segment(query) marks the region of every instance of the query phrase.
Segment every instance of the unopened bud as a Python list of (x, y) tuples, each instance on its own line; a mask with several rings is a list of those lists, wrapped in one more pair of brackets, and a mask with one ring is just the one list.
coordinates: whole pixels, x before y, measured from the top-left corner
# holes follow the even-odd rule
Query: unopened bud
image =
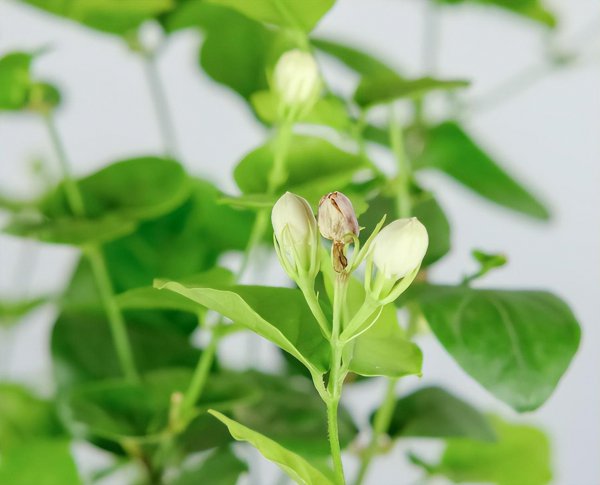
[(426, 253), (428, 245), (428, 234), (424, 225), (417, 218), (413, 217), (394, 221), (383, 229), (375, 238), (371, 249), (373, 262), (377, 268), (386, 278), (397, 280), (405, 276), (419, 267)]
[(272, 210), (271, 218), (275, 237), (279, 247), (278, 255), (286, 260), (280, 261), (287, 272), (291, 268), (295, 274), (300, 270), (311, 273), (317, 265), (318, 236), (316, 219), (309, 204), (305, 199), (287, 191), (275, 204)]
[(279, 97), (280, 107), (284, 113), (294, 112), (295, 113), (305, 112), (311, 109), (317, 99), (322, 86), (318, 66), (313, 56), (309, 53), (298, 49), (294, 49), (286, 52), (279, 59), (274, 70), (274, 89)]
[(354, 237), (358, 235), (360, 230), (354, 209), (350, 200), (345, 195), (340, 192), (332, 192), (322, 197), (319, 203), (318, 218), (319, 229), (322, 236), (333, 241), (332, 252), (332, 260), (334, 268), (336, 272), (341, 272), (347, 267), (348, 263), (345, 253), (345, 245), (352, 242)]

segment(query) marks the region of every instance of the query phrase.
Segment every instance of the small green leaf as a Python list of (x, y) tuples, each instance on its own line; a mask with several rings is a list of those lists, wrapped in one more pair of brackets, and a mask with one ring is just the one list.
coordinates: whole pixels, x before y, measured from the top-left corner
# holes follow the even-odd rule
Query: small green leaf
[(477, 5), (498, 7), (524, 17), (539, 22), (551, 28), (557, 26), (557, 18), (553, 12), (545, 8), (543, 0), (515, 0), (511, 1), (501, 0), (435, 0), (440, 3), (451, 4), (471, 3)]
[(329, 347), (322, 335), (320, 329), (300, 291), (286, 288), (251, 286), (238, 286), (222, 289), (189, 286), (176, 282), (156, 281), (154, 287), (170, 290), (184, 296), (209, 309), (213, 310), (269, 340), (301, 361), (304, 365), (313, 370), (323, 372), (327, 369), (329, 358)]
[(460, 437), (483, 441), (494, 441), (496, 437), (491, 425), (487, 418), (467, 403), (439, 387), (427, 387), (418, 390), (396, 401), (388, 433), (393, 438), (407, 437), (452, 438)]
[(536, 218), (545, 220), (549, 218), (548, 211), (541, 202), (497, 164), (492, 157), (479, 147), (461, 127), (456, 122), (445, 122), (428, 130), (425, 135), (425, 146), (423, 151), (416, 161), (418, 168), (432, 168), (440, 170), (480, 195), (501, 205)]
[(33, 54), (22, 52), (12, 52), (0, 58), (0, 110), (21, 110), (27, 106), (31, 84), (30, 71), (30, 66), (33, 58)]
[(211, 452), (209, 456), (201, 462), (195, 465), (184, 468), (180, 475), (172, 482), (172, 485), (197, 485), (203, 483), (209, 483), (212, 485), (237, 485), (240, 476), (248, 471), (248, 466), (235, 455), (229, 447)]
[(415, 290), (423, 313), (435, 335), (450, 354), (465, 371), (493, 394), (520, 412), (536, 409), (545, 402), (554, 390), (577, 350), (580, 338), (580, 328), (572, 312), (564, 302), (550, 293), (538, 291), (481, 290), (462, 286), (428, 286)]
[(70, 442), (65, 439), (46, 439), (32, 441), (11, 449), (5, 453), (0, 461), (0, 483), (8, 485), (79, 485), (84, 482), (79, 478), (76, 466), (70, 450)]
[(67, 1), (59, 0), (22, 0), (24, 2), (58, 16), (64, 17), (100, 31), (115, 34), (124, 35), (136, 29), (141, 23), (169, 10), (174, 7), (174, 0), (71, 0)]
[(23, 317), (32, 311), (49, 302), (51, 298), (45, 297), (40, 297), (24, 300), (0, 300), (0, 327), (12, 325), (16, 323)]
[(414, 79), (404, 79), (400, 78), (396, 75), (391, 76), (387, 75), (382, 75), (373, 77), (364, 77), (361, 81), (354, 95), (354, 99), (360, 106), (367, 107), (389, 102), (399, 98), (418, 98), (432, 91), (447, 90), (451, 90), (468, 87), (470, 82), (463, 80), (442, 80), (429, 77)]
[(316, 48), (337, 59), (349, 68), (362, 75), (371, 77), (386, 76), (395, 76), (401, 78), (397, 72), (382, 61), (363, 51), (335, 41), (319, 38), (315, 38), (310, 41)]
[(16, 384), (6, 383), (0, 383), (0, 452), (4, 453), (11, 448), (21, 446), (35, 439), (55, 437), (65, 434), (59, 422), (53, 404), (35, 396), (28, 390)]
[(392, 305), (387, 305), (383, 310), (377, 322), (368, 330), (356, 339), (352, 358), (349, 369), (357, 374), (367, 376), (384, 376), (396, 378), (412, 374), (421, 375), (422, 359), (422, 353), (418, 346), (406, 339), (404, 332), (399, 325), (396, 314), (396, 308)]
[(276, 442), (248, 428), (216, 411), (209, 411), (214, 417), (226, 425), (234, 438), (240, 441), (246, 441), (253, 445), (263, 456), (277, 465), (294, 480), (301, 484), (310, 485), (333, 485), (335, 482), (330, 471), (321, 470), (317, 468), (300, 456), (288, 450)]
[[(280, 188), (281, 192), (290, 191), (302, 196), (315, 205), (322, 195), (335, 190), (341, 190), (350, 183), (358, 171), (366, 167), (364, 159), (354, 154), (343, 151), (325, 140), (318, 138), (297, 135), (292, 138), (286, 162), (286, 169), (288, 173), (288, 178), (285, 184)], [(274, 146), (271, 142), (251, 152), (239, 163), (234, 172), (236, 182), (242, 191), (247, 194), (261, 194), (267, 192), (268, 183), (267, 176), (273, 163)]]
[(493, 483), (499, 485), (514, 485), (518, 484), (537, 485), (545, 485), (551, 482), (552, 472), (550, 467), (551, 455), (549, 440), (543, 432), (532, 426), (509, 424), (494, 416), (492, 421), (495, 433), (498, 437), (497, 442), (489, 443), (467, 439), (453, 439), (449, 441), (439, 464), (435, 468), (435, 472), (446, 476), (455, 482), (484, 483)]
[(334, 4), (336, 0), (308, 0), (300, 2), (284, 2), (277, 0), (254, 0), (251, 2), (244, 0), (208, 0), (209, 2), (228, 7), (234, 9), (255, 20), (281, 27), (293, 28), (301, 30), (305, 32), (310, 32), (316, 25), (321, 18)]

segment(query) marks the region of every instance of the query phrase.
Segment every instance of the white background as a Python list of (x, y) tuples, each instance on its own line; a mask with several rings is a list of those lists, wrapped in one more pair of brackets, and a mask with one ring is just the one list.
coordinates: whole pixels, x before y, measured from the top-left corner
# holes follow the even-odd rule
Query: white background
[[(555, 483), (562, 485), (597, 485), (600, 481), (600, 438), (599, 339), (600, 239), (598, 219), (600, 172), (600, 81), (598, 35), (589, 36), (591, 25), (600, 33), (600, 5), (594, 0), (556, 0), (553, 5), (563, 20), (559, 37), (560, 45), (586, 50), (585, 62), (575, 67), (556, 72), (500, 104), (473, 114), (467, 123), (471, 132), (552, 208), (553, 218), (549, 224), (537, 223), (487, 203), (440, 176), (427, 175), (421, 182), (436, 190), (449, 215), (453, 228), (453, 252), (431, 273), (435, 281), (454, 282), (465, 272), (473, 269), (468, 254), (473, 247), (506, 252), (511, 265), (489, 276), (482, 284), (488, 286), (550, 289), (562, 295), (572, 306), (583, 326), (583, 340), (579, 353), (551, 399), (535, 414), (518, 417), (465, 375), (432, 338), (420, 341), (425, 354), (423, 383), (440, 383), (492, 411), (542, 426), (552, 438), (555, 463)], [(118, 39), (92, 32), (8, 1), (0, 4), (0, 55), (15, 49), (50, 48), (35, 64), (36, 75), (59, 84), (66, 100), (57, 120), (77, 173), (84, 174), (111, 161), (140, 154), (161, 153), (161, 142), (141, 63)], [(173, 111), (182, 158), (189, 171), (212, 179), (232, 191), (231, 169), (244, 153), (260, 143), (266, 136), (237, 96), (210, 81), (196, 66), (198, 37), (189, 31), (173, 37), (159, 63)], [(541, 28), (494, 10), (462, 7), (442, 10), (438, 74), (473, 79), (472, 98), (485, 95), (507, 77), (542, 62), (544, 34)], [(319, 34), (338, 37), (379, 53), (407, 74), (421, 74), (421, 44), (424, 8), (420, 1), (340, 0), (318, 28)], [(1, 116), (0, 121), (0, 189), (26, 195), (36, 189), (29, 175), (29, 161), (38, 157), (55, 167), (49, 142), (40, 121), (30, 116)], [(36, 269), (28, 291), (32, 294), (61, 290), (74, 259), (70, 249), (41, 247), (0, 236), (0, 294), (20, 296), (19, 268), (33, 263)], [(50, 393), (47, 340), (53, 313), (48, 308), (29, 317), (14, 336), (2, 334), (3, 373)], [(371, 484), (414, 483), (415, 476), (400, 473), (406, 445), (379, 461)], [(383, 392), (383, 382), (376, 381), (346, 393), (347, 402), (362, 421)], [(327, 64), (327, 74), (341, 89), (351, 84), (346, 71)], [(403, 391), (419, 385), (417, 378), (405, 380)]]

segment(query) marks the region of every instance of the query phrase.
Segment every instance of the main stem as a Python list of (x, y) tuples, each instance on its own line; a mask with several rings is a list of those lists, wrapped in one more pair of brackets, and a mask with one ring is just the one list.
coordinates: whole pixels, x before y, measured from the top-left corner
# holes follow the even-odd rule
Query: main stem
[(153, 53), (143, 53), (144, 69), (157, 117), (158, 122), (166, 153), (174, 157), (178, 157), (178, 146), (173, 121), (171, 116), (168, 102), (163, 84), (156, 63), (156, 55)]
[(347, 275), (343, 273), (337, 275), (334, 287), (333, 316), (333, 324), (331, 340), (331, 366), (328, 384), (327, 414), (328, 418), (328, 429), (331, 452), (336, 480), (340, 484), (344, 484), (345, 480), (339, 439), (338, 422), (338, 410), (344, 377), (342, 371), (342, 361), (343, 345), (340, 341), (340, 337), (342, 322), (342, 317), (347, 288)]
[[(117, 355), (123, 373), (129, 380), (138, 380), (139, 376), (136, 369), (123, 315), (114, 297), (114, 293), (102, 251), (100, 246), (93, 244), (86, 248), (85, 253), (90, 262), (98, 290), (106, 313)], [(72, 175), (64, 147), (55, 125), (52, 112), (48, 111), (43, 117), (60, 164), (67, 201), (74, 215), (81, 217), (85, 215), (85, 209), (82, 195), (76, 182)]]

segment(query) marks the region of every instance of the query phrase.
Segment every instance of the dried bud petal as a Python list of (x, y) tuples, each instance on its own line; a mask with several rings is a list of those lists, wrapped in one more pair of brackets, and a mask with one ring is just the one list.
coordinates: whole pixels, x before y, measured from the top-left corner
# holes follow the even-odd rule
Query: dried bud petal
[[(315, 260), (317, 252), (318, 240), (317, 225), (315, 217), (309, 204), (305, 199), (287, 191), (273, 206), (271, 218), (275, 236), (283, 257), (295, 268), (309, 272), (315, 265)], [(285, 268), (287, 266), (282, 262)]]
[(321, 235), (326, 238), (335, 242), (348, 243), (352, 241), (352, 236), (358, 236), (360, 230), (356, 216), (351, 202), (345, 195), (340, 192), (332, 192), (322, 197), (319, 203), (318, 216), (318, 224)]
[(279, 58), (274, 71), (273, 86), (279, 97), (283, 110), (307, 110), (311, 108), (318, 98), (319, 93), (321, 89), (321, 80), (318, 66), (313, 56), (309, 53), (298, 49), (294, 49), (286, 52)]
[(413, 217), (394, 221), (383, 229), (375, 238), (371, 249), (374, 264), (377, 268), (387, 278), (396, 280), (402, 278), (417, 268), (421, 263), (426, 253), (428, 245), (428, 234), (424, 225), (417, 218)]

